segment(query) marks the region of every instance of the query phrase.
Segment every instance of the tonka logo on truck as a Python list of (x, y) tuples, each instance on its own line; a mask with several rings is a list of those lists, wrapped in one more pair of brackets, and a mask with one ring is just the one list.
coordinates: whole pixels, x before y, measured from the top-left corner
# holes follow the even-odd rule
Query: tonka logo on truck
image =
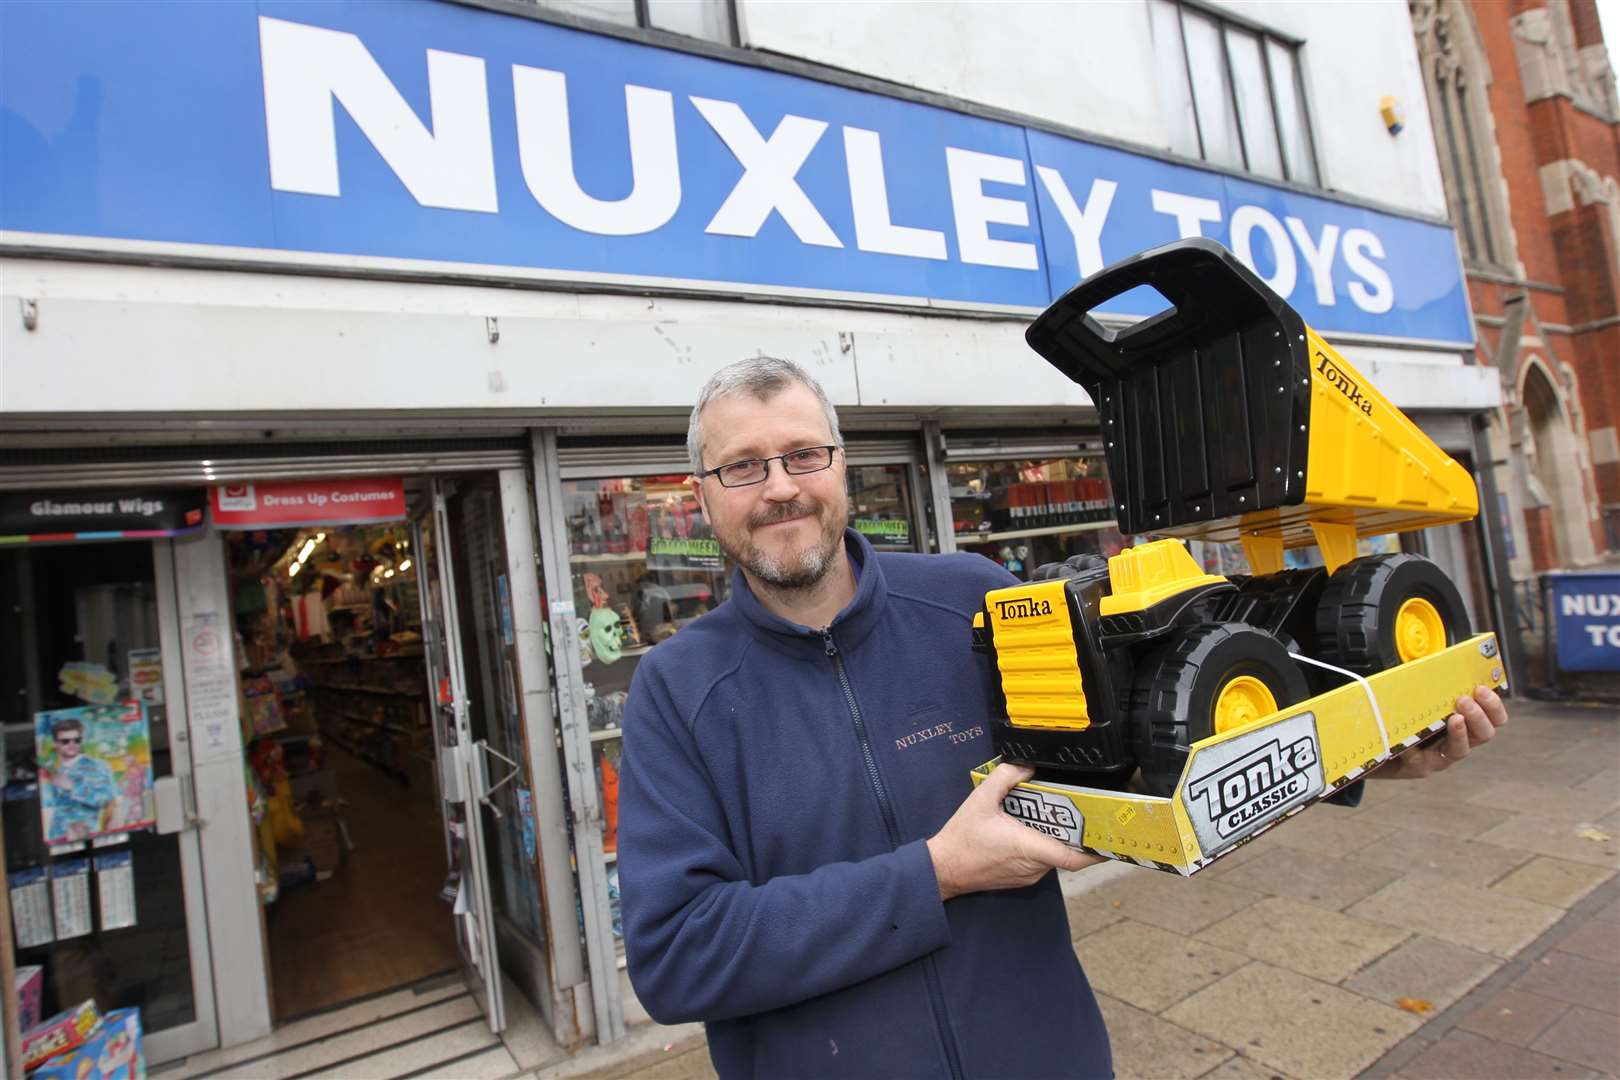
[(1317, 797), (1323, 791), (1324, 785), (1314, 714), (1304, 713), (1197, 752), (1190, 765), (1183, 801), (1206, 856)]
[(1062, 841), (1072, 847), (1080, 848), (1083, 829), (1083, 817), (1073, 803), (1063, 797), (1042, 791), (1020, 787), (1012, 790), (1004, 799), (1003, 806), (1006, 812), (1028, 826)]
[(998, 618), (1005, 620), (1037, 617), (1053, 614), (1050, 600), (1029, 598), (1016, 598), (996, 601)]
[(1323, 377), (1349, 400), (1351, 404), (1370, 417), (1372, 411), (1371, 401), (1363, 395), (1359, 386), (1351, 376), (1341, 369), (1326, 352), (1317, 352), (1318, 365), (1317, 370)]

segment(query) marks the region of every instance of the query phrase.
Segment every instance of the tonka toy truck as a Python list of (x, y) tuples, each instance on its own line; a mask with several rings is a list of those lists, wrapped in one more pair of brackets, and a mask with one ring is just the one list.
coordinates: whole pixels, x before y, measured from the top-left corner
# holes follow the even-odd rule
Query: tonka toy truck
[[(1494, 638), (1473, 638), (1459, 591), (1434, 563), (1415, 553), (1356, 557), (1359, 538), (1469, 520), (1479, 509), (1474, 481), (1232, 255), (1214, 241), (1189, 239), (1127, 259), (1085, 280), (1042, 314), (1025, 335), (1034, 350), (1089, 392), (1097, 407), (1119, 530), (1159, 537), (1108, 560), (1089, 554), (1040, 568), (1031, 583), (990, 592), (974, 626), (975, 643), (999, 673), (1000, 707), (993, 738), (1000, 758), (1035, 765), (1037, 779), (1008, 808), (1047, 832), (1082, 815), (1084, 800), (1017, 810), (1045, 785), (1122, 792), (1137, 768), (1152, 799), (1104, 804), (1114, 838), (1071, 843), (1109, 855), (1132, 850), (1132, 829), (1174, 801), (1178, 818), (1216, 805), (1207, 779), (1183, 773), (1198, 744), (1273, 722), (1311, 726), (1309, 747), (1298, 733), (1250, 751), (1228, 741), (1241, 784), (1223, 783), (1217, 797), (1249, 783), (1254, 795), (1215, 810), (1227, 823), (1221, 843), (1246, 834), (1241, 827), (1322, 797), (1394, 755), (1441, 733), (1452, 701), (1478, 682), (1502, 684)], [(1088, 313), (1112, 297), (1147, 284), (1173, 306), (1125, 330), (1107, 330)], [(1242, 544), (1252, 575), (1210, 576), (1192, 560), (1181, 537)], [(1284, 570), (1285, 549), (1319, 546), (1325, 567)], [(1184, 871), (1209, 851), (1214, 832), (1195, 842), (1189, 837), (1173, 864)], [(1277, 793), (1287, 778), (1313, 770), (1310, 799)], [(1378, 674), (1427, 662), (1432, 666), (1398, 683)]]

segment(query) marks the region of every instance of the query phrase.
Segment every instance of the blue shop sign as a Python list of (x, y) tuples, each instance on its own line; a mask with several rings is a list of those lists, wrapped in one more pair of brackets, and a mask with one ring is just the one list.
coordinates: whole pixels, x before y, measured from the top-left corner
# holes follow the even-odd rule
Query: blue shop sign
[(1549, 574), (1558, 668), (1565, 671), (1620, 671), (1620, 574)]
[(249, 260), (269, 251), (425, 262), (481, 273), (642, 282), (1038, 309), (1102, 264), (1185, 235), (1206, 235), (1228, 244), (1318, 329), (1465, 344), (1473, 338), (1452, 229), (1031, 129), (804, 78), (449, 3), (132, 2), (115, 4), (0, 4), (0, 38), (10, 43), (0, 83), (0, 229), (19, 233), (217, 246)]

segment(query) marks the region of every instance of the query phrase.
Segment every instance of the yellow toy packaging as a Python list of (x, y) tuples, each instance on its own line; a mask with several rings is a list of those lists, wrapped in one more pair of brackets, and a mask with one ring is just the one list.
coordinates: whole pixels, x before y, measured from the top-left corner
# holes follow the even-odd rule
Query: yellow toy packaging
[[(1087, 391), (1096, 403), (1120, 532), (1155, 537), (1110, 559), (1086, 554), (1038, 569), (1032, 582), (990, 592), (974, 624), (974, 642), (998, 674), (997, 758), (1030, 764), (1037, 776), (1008, 795), (1007, 812), (1079, 849), (1186, 874), (1403, 752), (1441, 735), (1456, 698), (1480, 684), (1506, 689), (1494, 635), (1473, 635), (1459, 590), (1431, 560), (1414, 553), (1357, 557), (1359, 539), (1469, 520), (1479, 511), (1474, 480), (1230, 253), (1210, 240), (1173, 243), (1117, 263), (1080, 283), (1035, 320), (1025, 337), (1038, 353)], [(1144, 285), (1156, 290), (1171, 306), (1126, 330), (1108, 330), (1088, 314), (1108, 299)], [(1220, 577), (1203, 572), (1183, 544), (1193, 539), (1241, 544), (1253, 573)], [(1284, 570), (1285, 549), (1320, 547), (1324, 566)]]

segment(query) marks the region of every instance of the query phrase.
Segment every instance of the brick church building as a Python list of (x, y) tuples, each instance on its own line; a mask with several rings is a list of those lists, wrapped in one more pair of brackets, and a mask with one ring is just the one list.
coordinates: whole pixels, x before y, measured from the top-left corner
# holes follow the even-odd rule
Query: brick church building
[(1492, 425), (1491, 442), (1511, 535), (1505, 538), (1513, 577), (1523, 583), (1542, 570), (1585, 566), (1620, 553), (1620, 174), (1620, 103), (1594, 0), (1412, 0), (1411, 9), (1446, 192), (1468, 276), (1479, 360), (1500, 369), (1505, 409)]

